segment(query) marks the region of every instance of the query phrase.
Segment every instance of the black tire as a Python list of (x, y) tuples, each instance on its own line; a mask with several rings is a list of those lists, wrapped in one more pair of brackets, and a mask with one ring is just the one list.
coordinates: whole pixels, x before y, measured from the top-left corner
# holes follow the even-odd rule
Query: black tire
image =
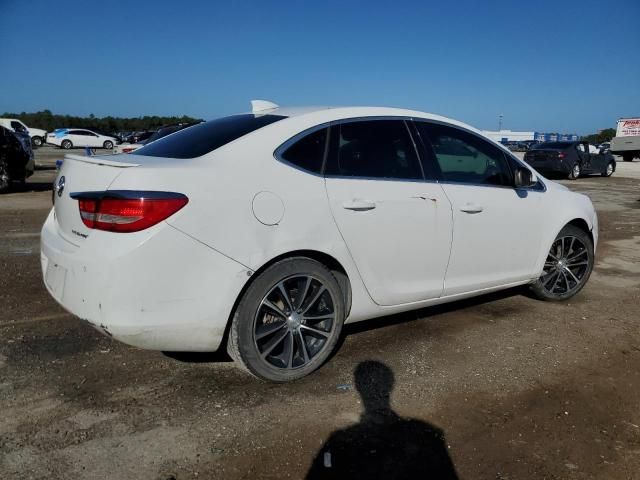
[(605, 168), (601, 174), (604, 177), (610, 177), (613, 173), (615, 170), (614, 163), (609, 161), (605, 167)]
[(61, 144), (61, 148), (68, 150), (74, 147), (71, 141), (69, 140), (64, 140)]
[(571, 180), (575, 180), (579, 178), (582, 172), (580, 164), (577, 161), (572, 167), (570, 173), (569, 171), (568, 178)]
[(38, 147), (42, 146), (43, 142), (43, 139), (40, 137), (36, 136), (32, 138), (32, 144), (37, 147)]
[(3, 193), (10, 189), (11, 183), (11, 179), (9, 175), (9, 171), (7, 162), (4, 158), (0, 158), (0, 193)]
[(103, 147), (106, 149), (113, 149), (113, 142), (108, 140), (104, 142)]
[(633, 153), (629, 154), (626, 153), (622, 155), (623, 159), (623, 161), (628, 162), (632, 162), (634, 157)]
[[(336, 278), (328, 268), (320, 262), (304, 257), (292, 257), (275, 263), (254, 279), (243, 295), (233, 315), (227, 348), (229, 354), (241, 367), (260, 379), (280, 383), (292, 381), (304, 377), (319, 368), (332, 353), (340, 337), (345, 315), (345, 296)], [(282, 293), (287, 293), (287, 301)]]
[[(534, 295), (541, 300), (550, 301), (561, 301), (569, 299), (578, 293), (588, 281), (594, 265), (594, 256), (593, 245), (590, 235), (582, 229), (572, 225), (566, 225), (559, 233), (553, 243), (546, 259), (542, 275), (530, 288)], [(561, 252), (558, 248), (562, 243)]]

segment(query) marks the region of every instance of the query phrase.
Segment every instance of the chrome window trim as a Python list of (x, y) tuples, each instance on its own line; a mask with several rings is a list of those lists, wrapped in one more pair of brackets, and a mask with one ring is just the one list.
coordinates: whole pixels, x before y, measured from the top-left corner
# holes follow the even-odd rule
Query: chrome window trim
[[(306, 129), (289, 138), (274, 150), (273, 156), (279, 162), (304, 173), (317, 177), (328, 179), (382, 181), (437, 184), (445, 184), (507, 189), (518, 191), (547, 192), (547, 188), (537, 172), (534, 172), (539, 182), (531, 187), (518, 187), (506, 185), (496, 185), (477, 183), (447, 181), (442, 179), (428, 179), (424, 170), (423, 161), (410, 129), (406, 122), (421, 122), (432, 123), (459, 129), (491, 143), (491, 140), (463, 127), (451, 124), (444, 121), (419, 117), (386, 115), (384, 116), (368, 116), (352, 117), (325, 122)], [(400, 120), (404, 121), (418, 159), (423, 177), (422, 179), (412, 179), (388, 177), (376, 177), (331, 175), (325, 174), (327, 157), (329, 152), (329, 147), (331, 127), (345, 123), (351, 123), (361, 121), (370, 121), (373, 120)], [(305, 169), (282, 158), (282, 153), (293, 144), (304, 137), (324, 128), (329, 128), (325, 148), (324, 157), (320, 173)], [(529, 166), (499, 145), (495, 145), (504, 153), (508, 155), (520, 165), (527, 169), (532, 170)]]

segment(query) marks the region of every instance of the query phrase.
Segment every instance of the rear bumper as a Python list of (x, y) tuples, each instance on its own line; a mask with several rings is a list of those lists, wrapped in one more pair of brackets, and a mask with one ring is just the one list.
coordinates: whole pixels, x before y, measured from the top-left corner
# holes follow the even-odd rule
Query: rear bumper
[(130, 345), (146, 349), (172, 351), (216, 351), (220, 345), (235, 299), (248, 277), (245, 267), (196, 241), (165, 223), (154, 226), (142, 236), (95, 231), (78, 247), (59, 235), (52, 211), (43, 226), (41, 237), (41, 259), (44, 282), (48, 291), (66, 310), (88, 322), (102, 332)]
[(566, 162), (560, 159), (553, 160), (549, 160), (535, 161), (527, 162), (530, 166), (544, 175), (545, 173), (560, 174), (564, 174), (568, 175), (571, 171), (571, 166)]

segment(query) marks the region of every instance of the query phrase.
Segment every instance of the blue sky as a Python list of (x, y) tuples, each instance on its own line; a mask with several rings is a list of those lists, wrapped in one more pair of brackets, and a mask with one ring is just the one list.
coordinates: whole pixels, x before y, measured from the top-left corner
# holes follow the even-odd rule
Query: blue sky
[(446, 115), (485, 129), (497, 129), (499, 113), (504, 115), (503, 127), (514, 129), (586, 133), (613, 126), (618, 117), (640, 115), (640, 4), (639, 0), (589, 1), (492, 2), (488, 1), (285, 1), (146, 1), (0, 0), (0, 42), (2, 46), (0, 85), (0, 112), (49, 109), (56, 113), (131, 116), (150, 114), (188, 114), (206, 119), (247, 110), (251, 98), (269, 99), (284, 105), (320, 104), (402, 106)]

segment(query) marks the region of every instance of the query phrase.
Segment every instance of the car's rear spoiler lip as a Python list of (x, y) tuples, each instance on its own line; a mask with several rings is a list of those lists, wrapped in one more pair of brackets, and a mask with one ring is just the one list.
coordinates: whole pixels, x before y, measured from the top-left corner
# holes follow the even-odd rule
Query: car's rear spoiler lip
[[(110, 166), (115, 167), (121, 168), (136, 167), (142, 165), (139, 163), (132, 163), (128, 162), (111, 160), (104, 156), (86, 156), (75, 154), (66, 154), (65, 159), (100, 165)], [(115, 158), (118, 155), (114, 155)]]

